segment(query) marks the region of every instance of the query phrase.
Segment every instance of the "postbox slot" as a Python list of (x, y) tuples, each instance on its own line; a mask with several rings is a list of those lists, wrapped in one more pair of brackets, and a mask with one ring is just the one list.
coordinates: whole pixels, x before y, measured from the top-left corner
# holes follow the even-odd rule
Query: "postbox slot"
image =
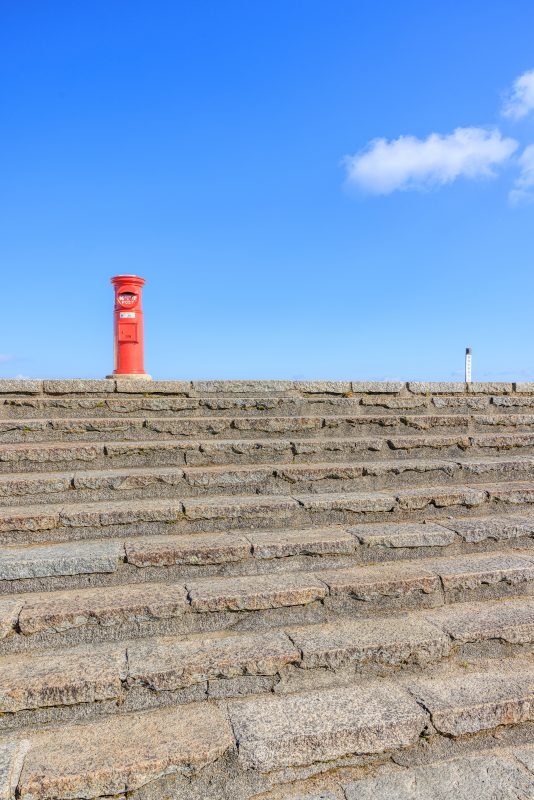
[(120, 304), (124, 307), (131, 307), (136, 303), (138, 295), (134, 292), (129, 291), (119, 292), (118, 299)]
[(125, 342), (138, 343), (138, 326), (136, 322), (120, 322), (118, 326), (118, 342)]

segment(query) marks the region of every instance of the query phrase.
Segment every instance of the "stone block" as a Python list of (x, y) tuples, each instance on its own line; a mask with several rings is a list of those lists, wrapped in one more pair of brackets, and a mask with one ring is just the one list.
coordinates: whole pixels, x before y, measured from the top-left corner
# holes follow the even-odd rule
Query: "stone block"
[(38, 394), (43, 392), (43, 380), (21, 379), (0, 379), (0, 394)]
[(403, 548), (436, 547), (445, 547), (453, 543), (456, 539), (455, 533), (444, 526), (430, 523), (422, 524), (400, 524), (390, 523), (382, 524), (363, 524), (354, 526), (348, 529), (349, 533), (356, 537), (360, 543), (368, 547)]
[(398, 562), (369, 567), (358, 567), (342, 570), (325, 570), (320, 573), (321, 580), (329, 587), (331, 594), (336, 595), (343, 594), (350, 595), (361, 601), (371, 601), (383, 597), (404, 597), (414, 593), (432, 594), (440, 590), (440, 582), (438, 576), (434, 574), (426, 566), (419, 566), (410, 562)]
[(238, 535), (223, 535), (219, 534), (207, 535), (198, 534), (194, 536), (154, 536), (149, 538), (128, 540), (125, 543), (127, 562), (137, 567), (155, 566), (161, 567), (179, 564), (201, 565), (212, 564), (219, 564), (240, 561), (251, 557), (251, 546), (247, 539)]
[(62, 591), (23, 595), (23, 607), (18, 619), (19, 629), (23, 636), (46, 632), (59, 632), (92, 624), (108, 626), (179, 617), (189, 610), (185, 589), (182, 585), (142, 583), (144, 584), (94, 588), (71, 591)]
[(192, 609), (198, 612), (247, 611), (288, 606), (305, 605), (325, 597), (327, 593), (326, 585), (314, 576), (303, 573), (284, 573), (271, 575), (257, 575), (244, 577), (218, 578), (188, 581), (187, 586)]
[(284, 633), (272, 631), (262, 634), (218, 636), (214, 638), (197, 638), (189, 640), (158, 639), (145, 642), (132, 642), (128, 647), (129, 680), (144, 685), (155, 691), (175, 691), (197, 683), (219, 679), (230, 679), (245, 675), (275, 675), (283, 666), (300, 660), (300, 654)]
[(25, 548), (11, 547), (0, 548), (0, 580), (14, 581), (28, 578), (73, 575), (96, 573), (111, 573), (116, 571), (124, 554), (124, 547), (118, 542), (76, 542), (67, 544), (45, 545)]
[(524, 800), (534, 797), (534, 778), (523, 769), (514, 761), (512, 753), (494, 751), (488, 754), (469, 756), (423, 766), (398, 769), (373, 778), (367, 778), (353, 782), (345, 787), (346, 800), (420, 800), (472, 800), (475, 792), (477, 800)]
[(78, 394), (87, 393), (111, 393), (115, 392), (115, 380), (100, 380), (70, 379), (68, 380), (45, 380), (43, 383), (43, 391), (47, 394), (69, 394), (74, 393)]
[(216, 760), (235, 744), (228, 721), (215, 704), (205, 702), (147, 713), (119, 715), (83, 725), (64, 726), (59, 730), (44, 731), (32, 739), (32, 745), (26, 757), (18, 788), (20, 800), (43, 800), (47, 798), (93, 798), (118, 795), (135, 791), (150, 782), (168, 775), (178, 773), (190, 775)]
[(337, 670), (349, 664), (377, 663), (392, 666), (407, 664), (425, 665), (434, 661), (439, 661), (450, 652), (450, 637), (414, 615), (400, 617), (360, 620), (342, 619), (335, 623), (297, 628), (291, 628), (288, 632), (291, 639), (303, 654), (302, 666), (309, 669), (322, 668)]
[(239, 746), (239, 760), (245, 768), (266, 772), (280, 768), (309, 765), (319, 762), (326, 762), (351, 754), (380, 753), (390, 749), (407, 746), (416, 742), (427, 722), (427, 716), (405, 692), (393, 684), (375, 683), (369, 685), (278, 697), (265, 697), (229, 703), (229, 714)]

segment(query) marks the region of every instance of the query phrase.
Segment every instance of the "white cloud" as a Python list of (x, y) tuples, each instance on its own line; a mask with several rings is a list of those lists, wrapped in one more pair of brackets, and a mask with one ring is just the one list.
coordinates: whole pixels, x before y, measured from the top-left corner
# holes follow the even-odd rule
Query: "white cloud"
[(519, 145), (514, 139), (502, 137), (500, 131), (471, 127), (457, 129), (449, 135), (432, 134), (423, 140), (410, 136), (403, 136), (391, 141), (382, 138), (371, 141), (364, 150), (352, 156), (347, 156), (344, 161), (347, 171), (348, 182), (366, 191), (377, 194), (388, 194), (396, 190), (422, 190), (450, 183), (461, 176), (472, 178), (494, 175), (493, 167), (507, 160)]
[(521, 119), (534, 109), (534, 70), (526, 72), (516, 79), (502, 110), (502, 114), (507, 117), (514, 119)]
[(534, 144), (526, 147), (518, 160), (520, 168), (520, 173), (514, 184), (514, 188), (510, 191), (509, 196), (510, 202), (515, 205), (534, 201)]

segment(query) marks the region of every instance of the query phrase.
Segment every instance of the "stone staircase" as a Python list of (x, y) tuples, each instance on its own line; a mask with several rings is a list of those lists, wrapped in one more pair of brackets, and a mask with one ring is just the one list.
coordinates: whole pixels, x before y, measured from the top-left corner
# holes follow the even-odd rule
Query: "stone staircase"
[(252, 381), (140, 382), (108, 381), (0, 381), (0, 800), (67, 800), (128, 797), (143, 800), (346, 800), (471, 799), (475, 786), (479, 800), (534, 798), (534, 384), (462, 384)]

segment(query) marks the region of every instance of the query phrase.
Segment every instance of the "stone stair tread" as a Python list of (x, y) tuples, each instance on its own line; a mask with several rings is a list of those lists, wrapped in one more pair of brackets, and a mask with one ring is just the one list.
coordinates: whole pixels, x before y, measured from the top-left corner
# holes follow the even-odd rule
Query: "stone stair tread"
[[(526, 800), (534, 797), (534, 746), (518, 746), (507, 749), (495, 749), (456, 758), (408, 768), (399, 766), (380, 770), (376, 776), (349, 782), (343, 785), (343, 800), (427, 800), (431, 798), (435, 800), (472, 800), (474, 792), (479, 800)], [(299, 800), (318, 800), (329, 795), (301, 795)]]
[(305, 671), (328, 669), (335, 672), (349, 665), (382, 664), (393, 668), (411, 664), (421, 666), (443, 662), (450, 654), (453, 641), (476, 641), (505, 640), (516, 644), (534, 641), (534, 598), (525, 598), (494, 602), (464, 604), (428, 612), (413, 612), (378, 618), (357, 620), (348, 618), (334, 623), (299, 626), (288, 626), (256, 633), (223, 632), (185, 637), (159, 637), (114, 643), (85, 645), (49, 652), (25, 653), (0, 657), (0, 713), (14, 713), (22, 710), (96, 702), (108, 699), (119, 700), (130, 687), (146, 687), (152, 692), (176, 692), (187, 687), (215, 680), (229, 681), (240, 676), (273, 676), (290, 663)]
[(492, 730), (500, 726), (533, 720), (534, 670), (532, 663), (512, 658), (501, 660), (497, 666), (479, 671), (475, 668), (471, 671), (456, 667), (444, 670), (442, 677), (408, 678), (393, 682), (384, 680), (362, 685), (277, 697), (249, 698), (229, 701), (230, 718), (239, 744), (239, 757), (247, 768), (265, 772), (297, 765), (307, 765), (316, 761), (329, 761), (352, 754), (378, 753), (415, 744), (429, 726), (445, 736), (454, 738)]
[(47, 730), (32, 735), (17, 788), (20, 800), (44, 800), (48, 798), (92, 798), (111, 795), (119, 795), (136, 790), (148, 783), (169, 774), (189, 776), (217, 759), (235, 745), (230, 726), (223, 713), (214, 704), (206, 702), (172, 709), (161, 709), (154, 713), (142, 713), (117, 716), (84, 725), (65, 726), (61, 729)]
[[(2, 752), (12, 767), (18, 758), (18, 768), (9, 770), (10, 791), (24, 800), (44, 800), (48, 798), (93, 798), (130, 793), (168, 775), (189, 777), (227, 753), (236, 752), (238, 764), (244, 772), (268, 773), (298, 766), (308, 767), (330, 762), (330, 768), (349, 755), (381, 754), (417, 745), (430, 725), (453, 731), (445, 735), (459, 738), (466, 727), (475, 732), (491, 731), (501, 724), (510, 725), (517, 719), (531, 719), (534, 672), (531, 666), (514, 673), (516, 665), (512, 659), (496, 668), (484, 684), (484, 672), (466, 674), (458, 669), (441, 679), (403, 685), (389, 681), (289, 695), (257, 697), (228, 701), (228, 720), (224, 705), (206, 702), (148, 712), (132, 713), (80, 724), (45, 729), (2, 742)], [(357, 800), (379, 796), (385, 800), (428, 796), (435, 789), (437, 797), (471, 797), (475, 784), (482, 798), (496, 797), (497, 787), (503, 787), (500, 797), (518, 798), (531, 796), (534, 761), (532, 744), (523, 745), (465, 755), (455, 759), (403, 769), (392, 763), (377, 769), (378, 775), (343, 781), (346, 797)], [(436, 711), (428, 711), (427, 701)], [(415, 698), (420, 695), (424, 708)]]
[(0, 631), (5, 639), (8, 635), (25, 637), (40, 632), (60, 632), (93, 624), (111, 626), (130, 621), (155, 620), (225, 611), (256, 611), (287, 606), (299, 606), (342, 596), (355, 598), (364, 604), (374, 600), (401, 600), (415, 596), (427, 596), (436, 605), (443, 605), (442, 591), (469, 591), (484, 585), (518, 586), (534, 581), (534, 555), (524, 551), (494, 551), (489, 554), (465, 554), (443, 559), (426, 559), (419, 563), (408, 561), (388, 562), (372, 566), (358, 565), (352, 568), (223, 577), (187, 579), (176, 583), (138, 583), (55, 591), (14, 594), (0, 598)]

